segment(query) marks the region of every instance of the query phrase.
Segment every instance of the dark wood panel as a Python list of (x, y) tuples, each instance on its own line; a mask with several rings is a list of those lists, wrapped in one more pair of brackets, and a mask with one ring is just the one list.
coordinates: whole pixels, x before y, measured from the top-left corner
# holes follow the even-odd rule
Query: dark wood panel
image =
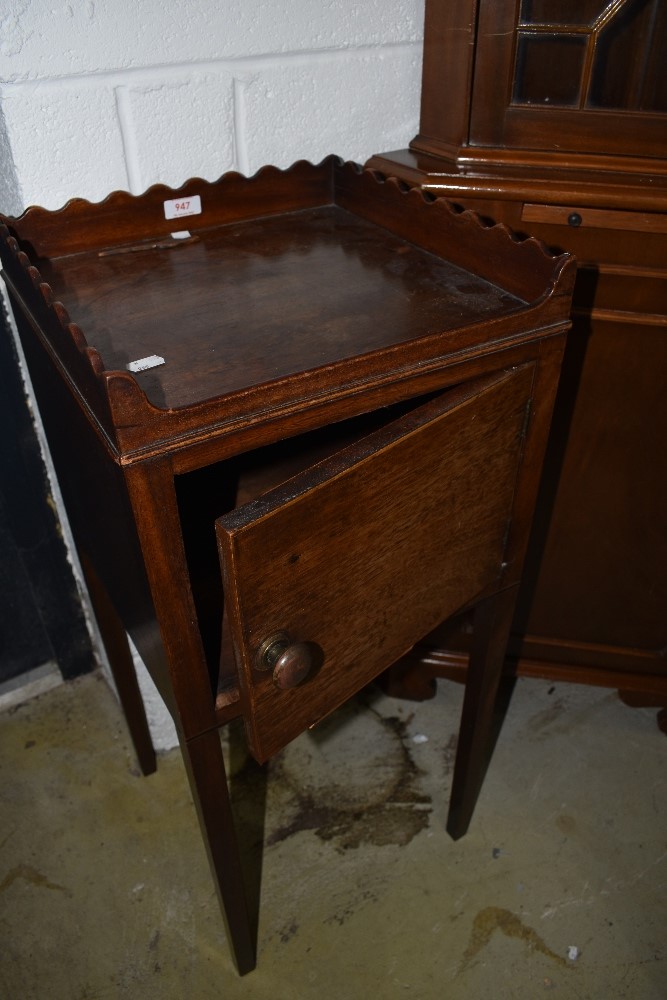
[[(492, 219), (576, 254), (580, 266), (573, 302), (574, 327), (567, 350), (512, 649), (521, 659), (518, 667), (552, 676), (554, 669), (588, 682), (613, 684), (615, 675), (654, 692), (656, 675), (666, 676), (667, 623), (666, 522), (663, 498), (667, 485), (667, 412), (662, 384), (667, 358), (667, 124), (654, 105), (629, 115), (634, 97), (617, 89), (613, 107), (557, 107), (558, 101), (519, 105), (513, 78), (518, 5), (512, 0), (470, 0), (466, 13), (478, 15), (473, 33), (454, 57), (459, 76), (443, 63), (466, 19), (463, 1), (451, 12), (444, 0), (427, 0), (421, 126), (409, 149), (377, 154), (368, 165), (411, 185), (419, 185)], [(639, 60), (631, 45), (618, 50), (609, 72), (630, 83)], [(571, 5), (550, 4), (552, 23), (571, 19)], [(442, 106), (446, 96), (460, 124), (468, 113), (468, 126), (456, 132)], [(557, 59), (545, 69), (560, 85), (567, 66)], [(474, 50), (473, 83), (460, 69), (469, 65)], [(460, 631), (453, 648), (464, 646)]]
[[(262, 762), (308, 726), (313, 725), (402, 655), (435, 624), (471, 600), (500, 577), (533, 372), (529, 366), (514, 374), (480, 380), (423, 406), (266, 496), (221, 518), (217, 524), (226, 591), (240, 674), (251, 714), (247, 720), (251, 749)], [(294, 642), (315, 643), (324, 662), (298, 689), (278, 690), (269, 674), (253, 668), (259, 645), (272, 634), (285, 630)]]
[(573, 228), (588, 227), (621, 231), (667, 233), (667, 219), (660, 214), (586, 208), (575, 211), (569, 206), (531, 204), (525, 203), (521, 213), (521, 221), (528, 223), (547, 223), (559, 225), (569, 225)]
[[(603, 642), (611, 646), (660, 651), (667, 642), (667, 537), (664, 502), (667, 474), (667, 405), (661, 380), (655, 374), (667, 370), (667, 319), (664, 327), (576, 318), (572, 347), (585, 338), (585, 352), (565, 359), (560, 408), (553, 425), (553, 466), (545, 475), (554, 474), (555, 496), (532, 598), (524, 592), (524, 615), (520, 630), (538, 636), (588, 643)], [(562, 461), (556, 457), (563, 446)]]

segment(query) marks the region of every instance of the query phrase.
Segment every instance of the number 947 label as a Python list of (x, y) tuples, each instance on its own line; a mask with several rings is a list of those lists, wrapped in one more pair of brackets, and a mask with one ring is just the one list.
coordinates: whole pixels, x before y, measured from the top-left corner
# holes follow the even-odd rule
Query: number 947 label
[(172, 200), (164, 201), (164, 210), (166, 219), (174, 219), (188, 216), (201, 214), (202, 210), (200, 196), (191, 196)]

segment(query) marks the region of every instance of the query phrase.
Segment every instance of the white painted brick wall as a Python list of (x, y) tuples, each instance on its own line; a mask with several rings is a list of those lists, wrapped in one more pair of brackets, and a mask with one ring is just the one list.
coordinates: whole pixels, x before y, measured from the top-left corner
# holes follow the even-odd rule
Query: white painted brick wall
[(361, 162), (377, 151), (403, 145), (417, 132), (420, 79), (423, 0), (193, 0), (177, 4), (152, 0), (6, 0), (0, 7), (0, 170), (4, 176), (0, 209), (13, 211), (34, 203), (56, 208), (75, 195), (98, 201), (118, 187), (138, 193), (157, 181), (178, 185), (194, 174), (212, 180), (230, 168), (252, 174), (267, 161), (283, 167), (300, 158), (319, 160), (330, 152)]
[[(180, 4), (163, 0), (4, 0), (0, 5), (0, 211), (15, 215), (32, 203), (55, 209), (74, 196), (98, 201), (117, 188), (139, 193), (158, 181), (177, 187), (192, 175), (212, 180), (231, 168), (250, 175), (267, 162), (284, 168), (298, 158), (318, 161), (330, 152), (362, 163), (374, 152), (405, 146), (418, 130), (424, 0), (181, 0)], [(145, 671), (139, 675), (157, 748), (173, 746), (176, 736)]]

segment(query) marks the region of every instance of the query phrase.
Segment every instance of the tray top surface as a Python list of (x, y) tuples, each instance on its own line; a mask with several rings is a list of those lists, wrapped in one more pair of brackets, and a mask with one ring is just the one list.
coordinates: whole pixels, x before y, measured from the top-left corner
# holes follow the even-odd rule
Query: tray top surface
[(419, 338), (506, 314), (524, 306), (525, 302), (480, 277), (419, 248), (390, 232), (338, 207), (327, 206), (196, 231), (197, 241), (176, 247), (100, 256), (97, 251), (39, 261), (40, 271), (92, 347), (98, 349), (107, 370), (124, 370), (128, 363), (156, 354), (166, 363), (134, 376), (152, 404), (162, 408), (179, 408)]

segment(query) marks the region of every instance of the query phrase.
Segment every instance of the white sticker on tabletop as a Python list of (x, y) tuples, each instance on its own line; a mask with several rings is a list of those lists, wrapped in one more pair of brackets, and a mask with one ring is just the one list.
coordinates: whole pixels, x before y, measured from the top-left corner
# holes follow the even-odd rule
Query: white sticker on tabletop
[(129, 372), (139, 372), (161, 365), (165, 363), (165, 359), (157, 355), (153, 355), (128, 363), (126, 367)]
[(183, 217), (201, 214), (202, 211), (200, 195), (192, 196), (165, 201), (164, 206), (165, 218), (169, 220)]

